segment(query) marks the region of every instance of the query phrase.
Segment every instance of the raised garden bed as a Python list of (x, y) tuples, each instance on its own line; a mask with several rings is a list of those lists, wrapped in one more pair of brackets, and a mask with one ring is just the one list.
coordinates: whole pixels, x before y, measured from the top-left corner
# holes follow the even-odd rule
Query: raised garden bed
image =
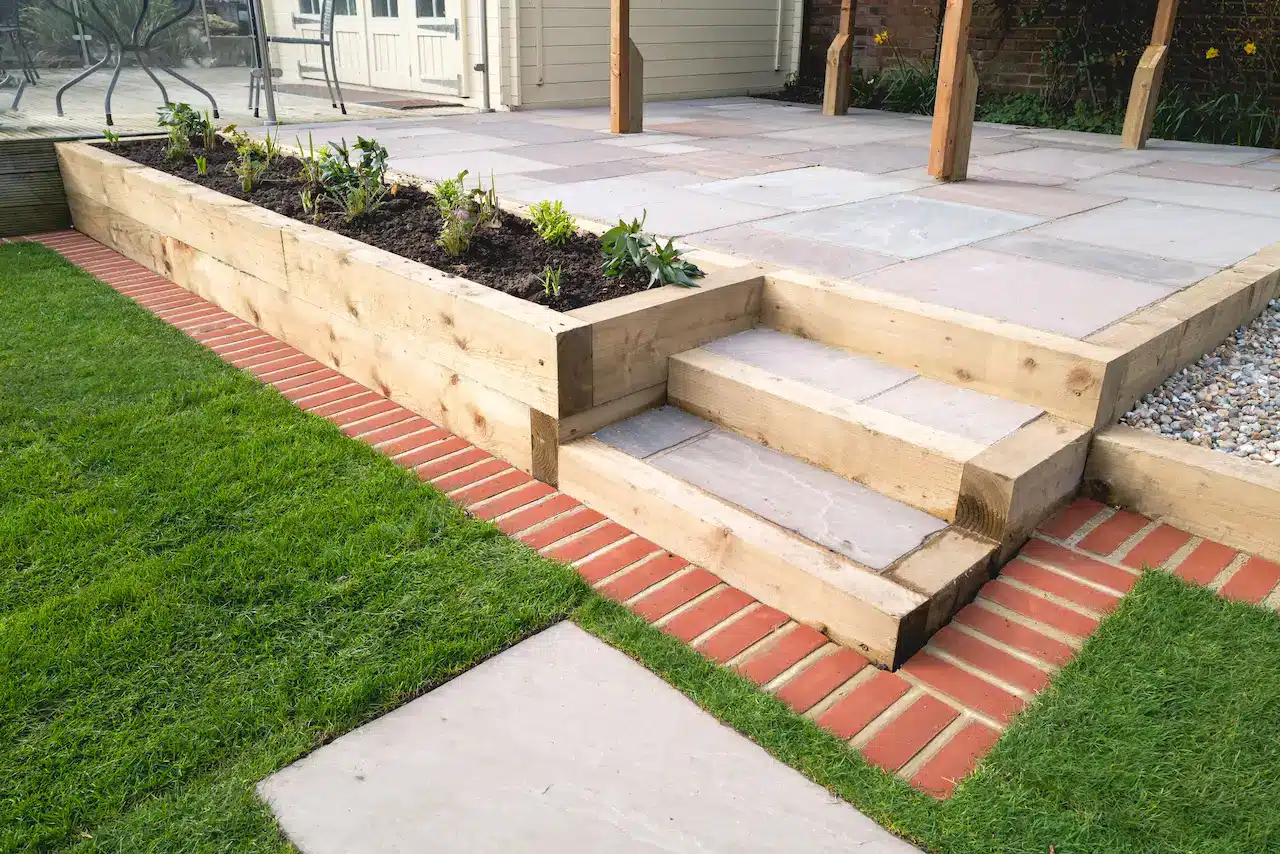
[[(698, 257), (707, 274), (697, 288), (657, 287), (562, 312), (253, 203), (130, 160), (94, 143), (63, 143), (57, 150), (75, 228), (372, 388), (544, 480), (555, 482), (559, 444), (664, 399), (668, 356), (754, 325), (760, 314), (763, 277), (756, 266), (718, 266)], [(509, 231), (523, 227), (508, 216)]]

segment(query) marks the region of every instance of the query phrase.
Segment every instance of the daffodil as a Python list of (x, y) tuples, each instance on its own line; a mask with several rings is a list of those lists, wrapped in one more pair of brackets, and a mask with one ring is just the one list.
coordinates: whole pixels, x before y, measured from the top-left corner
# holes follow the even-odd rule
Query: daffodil
[(1218, 58), (1220, 55), (1219, 49), (1215, 47), (1211, 47), (1206, 51), (1205, 58), (1211, 60)]
[(889, 34), (887, 30), (885, 30), (875, 34), (874, 39), (874, 43), (877, 45), (886, 45), (889, 41)]
[(1253, 42), (1249, 42), (1244, 45), (1244, 51), (1246, 54), (1251, 56), (1257, 53), (1257, 44)]

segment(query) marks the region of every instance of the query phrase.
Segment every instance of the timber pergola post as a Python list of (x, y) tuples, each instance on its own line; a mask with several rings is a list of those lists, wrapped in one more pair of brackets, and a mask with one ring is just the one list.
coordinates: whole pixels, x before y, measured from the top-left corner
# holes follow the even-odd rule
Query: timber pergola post
[(630, 0), (611, 0), (610, 73), (610, 131), (616, 134), (636, 133), (642, 131), (643, 119), (643, 58), (629, 36), (630, 14)]
[(1143, 149), (1152, 131), (1161, 84), (1166, 66), (1176, 18), (1177, 0), (1159, 0), (1151, 43), (1146, 49), (1135, 72), (1127, 107), (1122, 139), (1123, 147), (1131, 149)]
[(977, 95), (977, 75), (967, 47), (974, 0), (947, 0), (939, 65), (928, 173), (935, 178), (946, 181), (959, 181), (966, 179)]
[(846, 114), (850, 106), (853, 40), (853, 26), (857, 5), (856, 0), (841, 0), (841, 7), (838, 33), (829, 46), (826, 56), (826, 66), (822, 114), (830, 116)]

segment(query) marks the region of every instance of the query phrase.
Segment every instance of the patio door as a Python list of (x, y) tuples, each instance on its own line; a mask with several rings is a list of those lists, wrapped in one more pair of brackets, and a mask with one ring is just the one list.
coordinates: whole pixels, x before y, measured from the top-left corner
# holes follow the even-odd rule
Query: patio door
[(372, 86), (404, 90), (457, 95), (459, 91), (462, 59), (458, 18), (447, 16), (449, 0), (368, 0), (370, 6), (368, 22), (369, 78)]
[[(340, 82), (358, 85), (369, 85), (369, 76), (367, 63), (365, 15), (361, 7), (362, 0), (330, 0), (334, 6), (334, 45)], [(288, 4), (276, 3), (272, 33), (310, 38), (319, 38), (322, 0), (297, 0), (295, 8), (289, 9)], [(320, 47), (315, 45), (280, 45), (279, 50), (284, 62), (286, 72), (292, 75), (295, 67), (299, 78), (309, 82), (323, 82)]]

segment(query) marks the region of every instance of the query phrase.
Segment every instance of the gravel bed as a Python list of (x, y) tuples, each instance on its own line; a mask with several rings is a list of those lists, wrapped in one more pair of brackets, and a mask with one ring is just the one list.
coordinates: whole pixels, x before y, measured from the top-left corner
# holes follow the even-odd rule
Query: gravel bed
[(1121, 418), (1121, 423), (1266, 464), (1280, 467), (1280, 300), (1273, 300), (1255, 322), (1237, 329), (1232, 337), (1198, 362), (1174, 374)]

